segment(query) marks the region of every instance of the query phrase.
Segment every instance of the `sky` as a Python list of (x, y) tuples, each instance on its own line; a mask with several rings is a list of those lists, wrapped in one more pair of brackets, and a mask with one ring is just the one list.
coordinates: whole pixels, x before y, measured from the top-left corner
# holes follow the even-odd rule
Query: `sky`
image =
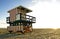
[(8, 17), (9, 16), (7, 11), (17, 6), (21, 5), (26, 7), (32, 10), (33, 12), (27, 14), (34, 16), (35, 18), (36, 16), (36, 23), (33, 24), (33, 28), (60, 28), (60, 0), (0, 0), (0, 28), (5, 28), (9, 25), (6, 23), (6, 17)]

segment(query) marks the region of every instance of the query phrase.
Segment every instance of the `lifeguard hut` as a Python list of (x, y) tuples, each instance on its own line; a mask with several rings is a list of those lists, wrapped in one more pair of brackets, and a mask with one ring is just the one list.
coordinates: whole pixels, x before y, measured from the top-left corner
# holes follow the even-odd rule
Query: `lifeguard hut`
[(15, 32), (24, 32), (22, 33), (27, 32), (31, 32), (32, 30), (32, 23), (35, 23), (36, 22), (36, 18), (32, 16), (26, 14), (33, 11), (22, 6), (18, 6), (18, 7), (12, 9), (8, 11), (9, 15), (10, 16), (6, 18), (6, 21), (10, 26), (7, 27), (7, 29), (10, 33)]

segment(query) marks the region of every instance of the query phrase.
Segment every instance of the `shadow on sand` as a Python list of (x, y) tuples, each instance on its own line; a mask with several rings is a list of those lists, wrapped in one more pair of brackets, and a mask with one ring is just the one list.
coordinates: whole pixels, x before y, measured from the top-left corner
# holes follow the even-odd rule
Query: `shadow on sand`
[(8, 33), (4, 33), (6, 34), (0, 34), (0, 39), (9, 38), (10, 37), (14, 37), (19, 35), (23, 35), (22, 34), (18, 34), (10, 33), (12, 34)]

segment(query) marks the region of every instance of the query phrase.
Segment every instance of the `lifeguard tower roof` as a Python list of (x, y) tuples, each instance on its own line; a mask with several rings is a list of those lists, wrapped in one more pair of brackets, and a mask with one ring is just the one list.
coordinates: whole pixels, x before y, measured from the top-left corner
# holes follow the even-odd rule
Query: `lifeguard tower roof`
[(10, 12), (11, 11), (15, 9), (19, 9), (25, 11), (26, 11), (26, 13), (32, 12), (33, 11), (29, 9), (22, 6), (17, 6), (19, 7), (16, 7), (8, 11), (9, 14)]

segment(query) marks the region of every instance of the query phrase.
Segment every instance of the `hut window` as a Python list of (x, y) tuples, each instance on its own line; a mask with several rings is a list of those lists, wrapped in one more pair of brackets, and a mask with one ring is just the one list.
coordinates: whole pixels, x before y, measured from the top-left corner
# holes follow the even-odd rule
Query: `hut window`
[(20, 14), (16, 14), (16, 20), (20, 20)]
[(22, 14), (21, 17), (22, 20), (25, 20), (25, 15)]

